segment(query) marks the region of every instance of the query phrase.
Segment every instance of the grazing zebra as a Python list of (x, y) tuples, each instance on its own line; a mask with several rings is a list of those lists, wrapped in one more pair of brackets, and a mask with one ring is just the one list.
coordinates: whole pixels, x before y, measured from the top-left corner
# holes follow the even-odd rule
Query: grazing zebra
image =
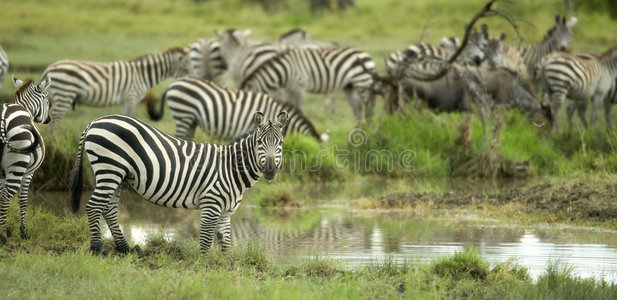
[[(606, 99), (614, 85), (617, 74), (617, 47), (612, 47), (599, 56), (591, 55), (587, 55), (579, 56), (563, 52), (556, 52), (547, 56), (542, 60), (540, 72), (539, 74), (543, 90), (546, 94), (546, 99), (549, 99), (553, 107), (553, 115), (556, 115), (564, 99), (568, 98), (575, 101), (580, 101), (586, 104), (590, 102), (592, 106), (591, 122), (594, 123), (597, 118), (597, 106)], [(583, 114), (581, 117), (584, 125), (588, 126)], [(610, 123), (607, 117), (607, 125), (610, 129)], [(610, 104), (610, 100), (604, 103)]]
[(344, 90), (357, 120), (362, 120), (362, 105), (365, 105), (366, 117), (370, 116), (373, 100), (371, 89), (373, 85), (373, 78), (370, 72), (376, 66), (368, 53), (349, 47), (335, 47), (333, 48), (307, 49), (293, 49), (283, 52), (264, 63), (243, 81), (239, 88), (264, 93), (286, 91), (290, 96), (296, 107), (301, 107), (301, 102), (305, 91), (314, 93), (327, 94), (332, 93), (340, 89)]
[(230, 218), (239, 205), (245, 192), (263, 176), (268, 180), (273, 180), (282, 160), (282, 130), (288, 122), (287, 113), (282, 111), (274, 121), (265, 121), (262, 112), (254, 113), (253, 122), (257, 128), (238, 138), (228, 145), (202, 144), (175, 138), (151, 126), (131, 117), (119, 115), (113, 115), (100, 118), (90, 123), (81, 135), (75, 167), (73, 171), (72, 196), (73, 210), (78, 211), (82, 184), (82, 154), (85, 149), (95, 176), (95, 190), (85, 207), (91, 235), (91, 251), (100, 252), (102, 248), (99, 222), (101, 215), (105, 218), (114, 239), (117, 251), (126, 252), (130, 250), (118, 223), (118, 205), (122, 183), (126, 182), (135, 192), (152, 203), (163, 206), (199, 209), (201, 213), (200, 246), (203, 253), (210, 248), (215, 232), (223, 251), (228, 250), (231, 244)]
[(542, 58), (555, 51), (568, 51), (572, 40), (572, 28), (577, 22), (577, 18), (573, 17), (567, 22), (565, 16), (561, 17), (558, 14), (555, 18), (555, 25), (547, 33), (542, 41), (530, 46), (519, 48), (519, 51), (525, 64), (528, 73), (529, 73), (528, 77), (535, 85), (539, 84), (538, 72), (537, 70), (540, 65)]
[(217, 39), (211, 39), (201, 38), (187, 46), (191, 73), (194, 77), (213, 81), (221, 85), (225, 84), (226, 79), (225, 75), (227, 70), (227, 65), (222, 56), (221, 57), (220, 43)]
[(3, 84), (5, 76), (8, 72), (9, 63), (7, 54), (6, 53), (3, 49), (1, 45), (0, 46), (0, 90), (3, 86)]
[(51, 120), (49, 113), (50, 105), (47, 98), (47, 91), (50, 81), (42, 81), (37, 85), (30, 79), (24, 82), (13, 77), (13, 82), (18, 89), (15, 93), (14, 104), (1, 104), (0, 109), (0, 139), (1, 163), (5, 176), (0, 185), (2, 192), (0, 196), (0, 227), (2, 231), (0, 235), (0, 243), (5, 243), (7, 239), (7, 233), (4, 227), (9, 204), (14, 195), (19, 191), (18, 198), (20, 209), (20, 230), (22, 238), (28, 238), (26, 230), (26, 211), (28, 196), (28, 190), (34, 173), (41, 165), (45, 154), (44, 141), (34, 122), (40, 122), (47, 125)]
[(52, 115), (53, 119), (50, 131), (53, 133), (61, 118), (69, 108), (77, 103), (93, 106), (108, 106), (124, 104), (123, 114), (132, 115), (135, 106), (144, 96), (149, 89), (168, 77), (181, 77), (189, 74), (188, 54), (184, 48), (176, 47), (162, 52), (142, 55), (132, 60), (107, 63), (85, 61), (65, 60), (57, 62), (49, 66), (43, 73), (42, 78), (54, 77), (54, 79), (49, 89), (50, 99), (54, 108)]
[(169, 85), (162, 97), (159, 110), (155, 113), (154, 101), (147, 100), (148, 112), (152, 120), (160, 120), (163, 115), (165, 101), (167, 102), (176, 124), (176, 137), (192, 141), (197, 125), (207, 134), (221, 139), (233, 139), (254, 128), (254, 124), (251, 119), (254, 112), (261, 111), (267, 119), (274, 118), (280, 111), (287, 111), (289, 115), (289, 122), (282, 132), (285, 136), (292, 132), (296, 132), (312, 136), (319, 140), (327, 140), (327, 134), (320, 136), (311, 122), (298, 109), (287, 103), (278, 101), (264, 94), (232, 90), (218, 85), (212, 82), (194, 78), (185, 77), (176, 80)]

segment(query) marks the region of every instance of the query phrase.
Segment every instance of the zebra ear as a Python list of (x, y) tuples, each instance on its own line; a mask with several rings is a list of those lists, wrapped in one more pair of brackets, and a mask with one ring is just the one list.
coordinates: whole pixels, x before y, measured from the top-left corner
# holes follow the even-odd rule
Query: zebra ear
[(23, 81), (18, 79), (13, 75), (12, 76), (12, 77), (15, 87), (18, 88), (23, 84)]
[(253, 121), (256, 126), (259, 127), (262, 125), (264, 118), (264, 116), (262, 112), (256, 112), (253, 118)]
[(482, 33), (483, 37), (487, 40), (489, 39), (488, 29), (488, 25), (485, 23), (484, 22), (481, 26)]
[(286, 126), (289, 120), (288, 114), (286, 111), (282, 111), (277, 115), (277, 119), (278, 125), (281, 129), (282, 128)]
[(46, 79), (48, 80), (44, 80), (39, 83), (38, 87), (39, 91), (43, 92), (43, 91), (47, 90), (47, 89), (51, 84), (51, 78)]
[(571, 17), (571, 18), (567, 23), (567, 27), (571, 29), (572, 29), (573, 26), (577, 23), (578, 19), (575, 17)]
[(214, 30), (215, 35), (220, 39), (224, 38), (223, 37), (223, 34), (218, 30)]

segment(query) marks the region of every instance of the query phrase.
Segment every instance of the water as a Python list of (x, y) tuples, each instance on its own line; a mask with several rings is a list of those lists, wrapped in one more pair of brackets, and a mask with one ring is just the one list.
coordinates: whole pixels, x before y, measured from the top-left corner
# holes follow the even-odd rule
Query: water
[[(505, 262), (513, 258), (521, 265), (527, 267), (532, 278), (537, 278), (552, 263), (572, 267), (574, 275), (601, 279), (617, 283), (617, 232), (590, 228), (559, 226), (515, 226), (491, 220), (478, 219), (472, 212), (434, 211), (429, 213), (421, 212), (352, 210), (340, 205), (333, 205), (331, 201), (320, 201), (308, 208), (300, 209), (259, 209), (251, 205), (250, 196), (245, 201), (232, 218), (232, 238), (236, 246), (248, 243), (260, 244), (269, 256), (281, 261), (302, 257), (325, 256), (336, 260), (348, 268), (354, 268), (385, 260), (429, 262), (438, 257), (450, 255), (469, 247), (475, 247), (490, 263)], [(199, 211), (174, 209), (155, 206), (126, 191), (122, 196), (119, 218), (125, 235), (130, 243), (143, 244), (149, 236), (162, 234), (168, 239), (186, 240), (199, 238)], [(66, 213), (69, 195), (65, 193), (33, 193), (35, 205), (44, 206), (58, 214)], [(310, 189), (314, 196), (328, 194), (328, 189)], [(105, 237), (112, 238), (107, 231)]]

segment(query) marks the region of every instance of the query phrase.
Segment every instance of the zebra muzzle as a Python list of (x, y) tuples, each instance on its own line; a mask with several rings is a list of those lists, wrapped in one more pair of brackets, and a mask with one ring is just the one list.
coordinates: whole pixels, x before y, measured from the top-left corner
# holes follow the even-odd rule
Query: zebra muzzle
[(274, 159), (275, 158), (270, 157), (268, 159), (267, 157), (265, 164), (263, 168), (263, 172), (264, 176), (267, 180), (271, 180), (275, 178), (276, 174), (276, 165)]

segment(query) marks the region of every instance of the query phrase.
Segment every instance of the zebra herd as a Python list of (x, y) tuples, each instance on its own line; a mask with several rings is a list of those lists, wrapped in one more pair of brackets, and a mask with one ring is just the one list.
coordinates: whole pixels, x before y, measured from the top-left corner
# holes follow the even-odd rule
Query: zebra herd
[[(145, 199), (157, 205), (201, 210), (200, 249), (209, 250), (215, 235), (224, 251), (231, 246), (230, 218), (241, 202), (243, 194), (262, 177), (272, 180), (281, 164), (283, 138), (294, 131), (322, 141), (328, 141), (328, 132), (320, 134), (302, 110), (304, 93), (324, 94), (329, 104), (337, 91), (344, 91), (355, 118), (360, 122), (371, 117), (376, 95), (402, 100), (398, 105), (416, 98), (426, 102), (428, 106), (444, 111), (471, 110), (481, 91), (488, 95), (489, 105), (513, 107), (541, 116), (556, 125), (555, 116), (565, 97), (576, 101), (568, 109), (569, 116), (577, 109), (585, 125), (584, 112), (590, 99), (595, 120), (595, 106), (604, 101), (608, 119), (611, 104), (617, 101), (617, 47), (602, 53), (568, 54), (576, 19), (556, 16), (555, 23), (542, 41), (527, 47), (514, 47), (505, 43), (505, 36), (491, 37), (485, 25), (469, 34), (467, 47), (462, 49), (458, 38), (444, 38), (440, 46), (423, 43), (414, 44), (385, 56), (386, 77), (376, 75), (374, 62), (369, 54), (357, 48), (309, 39), (304, 30), (291, 30), (272, 42), (253, 40), (249, 30), (227, 30), (212, 38), (202, 38), (184, 47), (174, 47), (158, 53), (144, 54), (131, 60), (104, 63), (90, 61), (62, 60), (48, 66), (43, 72), (40, 82), (13, 80), (16, 87), (14, 104), (4, 104), (0, 109), (0, 139), (4, 177), (0, 199), (0, 242), (6, 242), (5, 221), (10, 199), (18, 192), (21, 213), (20, 232), (27, 239), (25, 214), (28, 190), (33, 174), (44, 158), (44, 142), (34, 122), (49, 123), (52, 135), (68, 109), (77, 105), (100, 106), (124, 105), (123, 114), (101, 117), (89, 123), (81, 135), (72, 177), (73, 209), (79, 209), (83, 177), (82, 162), (85, 151), (94, 174), (95, 188), (86, 206), (92, 250), (99, 253), (102, 249), (100, 218), (104, 217), (119, 252), (130, 250), (118, 223), (118, 206), (122, 184), (126, 184)], [(131, 116), (136, 106), (144, 98), (151, 120), (162, 118), (166, 102), (176, 125), (175, 137)], [(192, 142), (197, 126), (211, 137), (232, 141), (227, 145)], [(425, 80), (450, 61), (454, 53), (461, 53), (454, 62), (456, 66), (438, 80)], [(149, 90), (168, 78), (174, 78), (159, 100)], [(0, 47), (0, 79), (8, 72), (8, 58)], [(238, 89), (225, 87), (230, 80)], [(545, 92), (540, 101), (537, 90)]]

